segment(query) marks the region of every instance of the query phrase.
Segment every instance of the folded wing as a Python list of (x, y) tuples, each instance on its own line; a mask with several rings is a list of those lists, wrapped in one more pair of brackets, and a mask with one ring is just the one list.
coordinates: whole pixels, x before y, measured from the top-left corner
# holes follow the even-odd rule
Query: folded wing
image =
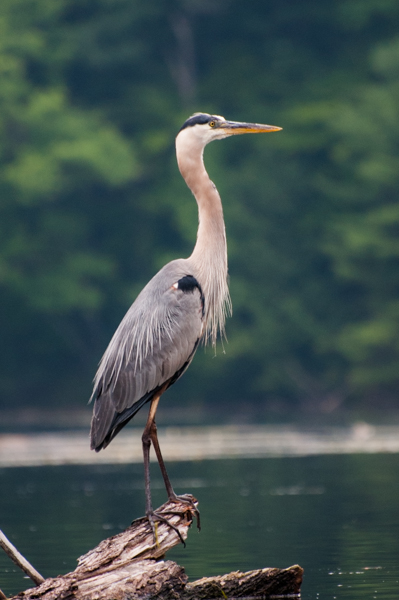
[(190, 364), (202, 334), (204, 315), (204, 299), (200, 285), (181, 260), (168, 263), (146, 286), (128, 311), (114, 335), (101, 361), (94, 383), (93, 397), (95, 401), (91, 430), (91, 448), (98, 450), (106, 447), (120, 430), (162, 386), (169, 387), (177, 380)]

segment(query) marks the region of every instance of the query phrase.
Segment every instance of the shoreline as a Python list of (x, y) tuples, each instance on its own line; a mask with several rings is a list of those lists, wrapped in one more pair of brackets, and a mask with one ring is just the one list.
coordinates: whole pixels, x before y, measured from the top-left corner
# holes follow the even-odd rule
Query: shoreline
[[(376, 453), (399, 453), (399, 427), (374, 425), (362, 422), (358, 422), (348, 427), (332, 427), (302, 429), (296, 426), (259, 426), (255, 425), (235, 426), (214, 426), (166, 427), (158, 429), (159, 441), (166, 462), (236, 458), (258, 458), (295, 457), (326, 454)], [(143, 428), (128, 427), (117, 436), (106, 450), (99, 453), (90, 450), (88, 433), (79, 430), (37, 434), (33, 433), (0, 434), (0, 468), (31, 466), (142, 463), (141, 437)]]

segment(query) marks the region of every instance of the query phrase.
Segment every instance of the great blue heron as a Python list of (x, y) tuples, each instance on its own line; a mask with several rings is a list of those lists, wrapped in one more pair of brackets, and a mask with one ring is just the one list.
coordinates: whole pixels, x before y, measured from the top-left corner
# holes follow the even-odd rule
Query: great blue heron
[(270, 132), (282, 129), (275, 126), (227, 121), (221, 116), (196, 113), (183, 124), (176, 138), (176, 152), (179, 169), (198, 204), (199, 224), (195, 247), (189, 258), (174, 260), (163, 267), (143, 289), (128, 311), (115, 333), (100, 363), (95, 379), (92, 397), (95, 401), (91, 429), (91, 448), (98, 451), (106, 447), (117, 434), (146, 403), (150, 402), (149, 414), (142, 438), (145, 480), (146, 514), (153, 530), (155, 520), (165, 520), (153, 510), (150, 487), (149, 455), (152, 442), (170, 501), (178, 501), (169, 479), (158, 443), (155, 416), (160, 397), (184, 372), (191, 362), (200, 341), (215, 343), (219, 332), (223, 335), (226, 315), (231, 306), (227, 281), (227, 248), (221, 199), (215, 186), (206, 172), (203, 161), (203, 149), (209, 142), (237, 134)]

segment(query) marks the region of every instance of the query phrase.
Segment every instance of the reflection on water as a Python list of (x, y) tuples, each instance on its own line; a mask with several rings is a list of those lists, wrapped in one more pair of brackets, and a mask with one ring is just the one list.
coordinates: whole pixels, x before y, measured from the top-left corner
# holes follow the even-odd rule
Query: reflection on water
[[(170, 464), (169, 471), (177, 492), (192, 492), (200, 501), (202, 529), (199, 534), (193, 527), (186, 548), (179, 547), (168, 553), (168, 557), (184, 565), (190, 579), (225, 573), (236, 569), (247, 570), (264, 567), (286, 567), (298, 562), (305, 570), (302, 599), (393, 599), (398, 597), (399, 561), (399, 454), (379, 454), (205, 461)], [(99, 465), (6, 469), (0, 470), (0, 528), (43, 576), (56, 575), (76, 568), (76, 558), (94, 546), (103, 538), (118, 532), (143, 513), (144, 503), (142, 465)], [(0, 589), (11, 595), (30, 585), (5, 555), (0, 555)], [(154, 465), (153, 486), (154, 505), (159, 506), (166, 498)]]

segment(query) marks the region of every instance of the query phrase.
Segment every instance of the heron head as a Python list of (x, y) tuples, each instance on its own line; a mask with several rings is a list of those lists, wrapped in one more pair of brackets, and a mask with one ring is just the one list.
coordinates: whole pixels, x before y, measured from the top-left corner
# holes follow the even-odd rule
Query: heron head
[(229, 121), (223, 117), (218, 115), (212, 115), (205, 113), (196, 113), (187, 119), (181, 128), (178, 135), (182, 134), (189, 137), (204, 146), (214, 140), (223, 139), (232, 135), (251, 133), (264, 133), (281, 130), (283, 128), (275, 126), (253, 123), (248, 123)]

